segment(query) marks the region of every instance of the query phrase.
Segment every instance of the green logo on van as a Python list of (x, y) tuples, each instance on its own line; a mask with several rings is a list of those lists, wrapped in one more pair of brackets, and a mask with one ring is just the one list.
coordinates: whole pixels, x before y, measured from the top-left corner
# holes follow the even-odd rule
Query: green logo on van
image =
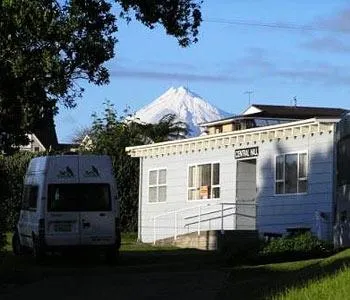
[(99, 177), (100, 175), (98, 169), (94, 166), (92, 165), (90, 170), (86, 170), (84, 173), (84, 177)]
[(74, 173), (73, 172), (69, 167), (70, 166), (66, 166), (66, 168), (62, 170), (61, 169), (57, 175), (58, 178), (70, 178), (74, 177)]

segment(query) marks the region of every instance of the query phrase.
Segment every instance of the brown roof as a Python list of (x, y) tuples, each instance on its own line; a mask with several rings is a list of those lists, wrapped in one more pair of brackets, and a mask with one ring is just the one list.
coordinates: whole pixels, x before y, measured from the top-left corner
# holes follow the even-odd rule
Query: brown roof
[(316, 117), (335, 118), (341, 117), (343, 113), (348, 111), (345, 109), (339, 108), (317, 107), (295, 106), (290, 106), (269, 105), (251, 104), (262, 111), (250, 115), (260, 117), (288, 118), (299, 119), (303, 119)]
[(293, 120), (305, 119), (317, 117), (322, 118), (340, 118), (344, 113), (349, 112), (349, 110), (340, 108), (316, 107), (298, 106), (292, 106), (270, 105), (252, 104), (248, 109), (251, 107), (254, 107), (262, 111), (260, 112), (245, 114), (237, 115), (200, 124), (202, 126), (206, 126), (224, 122), (226, 121), (229, 122), (235, 120), (244, 119), (265, 118), (288, 119)]

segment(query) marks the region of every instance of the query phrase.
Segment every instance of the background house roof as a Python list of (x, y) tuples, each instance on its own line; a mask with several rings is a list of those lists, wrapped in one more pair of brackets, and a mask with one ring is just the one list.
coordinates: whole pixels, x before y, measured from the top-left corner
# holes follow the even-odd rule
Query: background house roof
[[(318, 107), (296, 106), (290, 106), (270, 105), (252, 104), (250, 108), (243, 113), (243, 115), (248, 115), (260, 117), (290, 118), (297, 119), (301, 119), (317, 117), (328, 117), (332, 118), (337, 117), (341, 117), (343, 113), (347, 112), (347, 109), (338, 108)], [(250, 113), (246, 113), (253, 108), (257, 109), (256, 112)]]
[(349, 110), (341, 108), (316, 107), (298, 106), (264, 105), (262, 104), (253, 104), (239, 115), (237, 115), (223, 119), (205, 123), (199, 124), (202, 126), (216, 125), (228, 123), (237, 120), (245, 119), (264, 118), (284, 119), (289, 120), (299, 120), (313, 118), (340, 118), (344, 113), (349, 112)]

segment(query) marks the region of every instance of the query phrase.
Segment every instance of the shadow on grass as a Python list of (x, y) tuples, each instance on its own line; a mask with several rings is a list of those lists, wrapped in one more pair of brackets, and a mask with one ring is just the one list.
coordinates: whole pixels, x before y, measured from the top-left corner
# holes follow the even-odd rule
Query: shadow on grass
[(350, 250), (345, 250), (333, 256), (325, 259), (318, 259), (301, 262), (275, 264), (273, 265), (265, 265), (246, 267), (237, 267), (232, 270), (224, 288), (221, 293), (222, 299), (269, 299), (282, 293), (287, 289), (304, 286), (310, 281), (323, 278), (334, 274), (345, 266), (350, 266)]
[(217, 254), (194, 249), (167, 249), (163, 250), (157, 248), (153, 250), (141, 251), (121, 251), (118, 261), (115, 265), (108, 265), (105, 261), (104, 256), (93, 252), (78, 252), (62, 255), (57, 254), (47, 256), (42, 264), (37, 264), (34, 259), (30, 254), (22, 256), (15, 256), (10, 252), (4, 252), (0, 265), (0, 294), (9, 288), (38, 281), (48, 277), (56, 276), (77, 275), (94, 275), (98, 274), (105, 275), (111, 274), (117, 272), (121, 273), (132, 272), (182, 271), (198, 270), (212, 268), (217, 268), (219, 264), (223, 262)]

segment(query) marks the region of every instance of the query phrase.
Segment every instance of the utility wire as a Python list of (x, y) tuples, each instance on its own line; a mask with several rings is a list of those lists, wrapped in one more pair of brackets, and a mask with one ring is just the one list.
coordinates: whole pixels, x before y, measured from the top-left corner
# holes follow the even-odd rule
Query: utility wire
[(220, 24), (233, 25), (247, 26), (260, 27), (271, 28), (282, 29), (295, 30), (306, 31), (335, 32), (347, 34), (350, 33), (350, 32), (340, 29), (332, 28), (328, 28), (320, 26), (303, 25), (290, 23), (272, 23), (257, 21), (253, 21), (234, 19), (230, 20), (224, 19), (212, 19), (208, 18), (210, 19), (203, 19), (203, 22)]

